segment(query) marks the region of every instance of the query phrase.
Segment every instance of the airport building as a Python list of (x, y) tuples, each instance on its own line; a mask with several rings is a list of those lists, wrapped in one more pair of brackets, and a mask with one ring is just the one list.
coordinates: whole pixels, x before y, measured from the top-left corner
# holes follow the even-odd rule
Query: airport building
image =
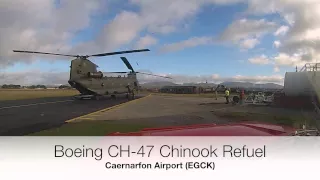
[(160, 89), (161, 94), (162, 93), (166, 93), (183, 94), (194, 94), (199, 92), (199, 88), (196, 86), (165, 86)]

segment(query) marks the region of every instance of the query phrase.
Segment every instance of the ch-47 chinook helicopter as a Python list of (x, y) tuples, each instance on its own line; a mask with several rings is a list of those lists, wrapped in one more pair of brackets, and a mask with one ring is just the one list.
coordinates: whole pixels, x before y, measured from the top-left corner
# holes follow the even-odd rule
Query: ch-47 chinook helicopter
[(70, 77), (68, 81), (69, 84), (80, 92), (80, 95), (74, 97), (80, 99), (95, 99), (99, 100), (101, 96), (102, 97), (106, 96), (110, 96), (114, 98), (118, 95), (125, 95), (129, 99), (134, 99), (135, 95), (134, 92), (139, 90), (139, 83), (137, 77), (137, 73), (148, 75), (166, 78), (172, 79), (169, 77), (155, 75), (147, 73), (139, 72), (134, 71), (128, 60), (124, 57), (120, 57), (129, 70), (132, 70), (129, 72), (106, 72), (109, 73), (127, 74), (127, 77), (119, 75), (115, 77), (109, 76), (105, 76), (101, 71), (97, 71), (98, 66), (89, 60), (88, 57), (99, 57), (115, 55), (131, 53), (150, 51), (149, 49), (141, 49), (139, 50), (135, 50), (114, 52), (98, 54), (82, 56), (80, 55), (73, 55), (50, 53), (45, 52), (27, 51), (13, 50), (13, 52), (26, 53), (31, 53), (53, 55), (59, 56), (76, 57), (71, 61), (70, 72)]

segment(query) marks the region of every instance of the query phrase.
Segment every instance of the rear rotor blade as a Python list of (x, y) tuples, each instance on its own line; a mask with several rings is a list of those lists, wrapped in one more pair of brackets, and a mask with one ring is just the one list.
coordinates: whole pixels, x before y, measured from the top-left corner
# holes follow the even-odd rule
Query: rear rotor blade
[(165, 76), (156, 75), (147, 73), (139, 72), (135, 72), (138, 73), (148, 75), (153, 76), (165, 78), (169, 79), (173, 79), (173, 78)]
[(115, 52), (104, 53), (91, 55), (88, 56), (97, 57), (105, 56), (116, 55), (120, 54), (135, 53), (140, 52), (151, 51), (148, 49), (140, 49), (138, 50), (123, 51)]
[(130, 73), (128, 72), (104, 72), (107, 73)]
[(134, 69), (133, 68), (129, 62), (125, 57), (121, 57), (122, 60), (127, 67), (127, 68), (133, 72), (134, 72)]
[(62, 54), (52, 53), (44, 52), (30, 51), (25, 51), (17, 50), (13, 50), (13, 52), (23, 53), (27, 53), (40, 54), (53, 55), (62, 56), (75, 57), (79, 57), (76, 55), (72, 55)]

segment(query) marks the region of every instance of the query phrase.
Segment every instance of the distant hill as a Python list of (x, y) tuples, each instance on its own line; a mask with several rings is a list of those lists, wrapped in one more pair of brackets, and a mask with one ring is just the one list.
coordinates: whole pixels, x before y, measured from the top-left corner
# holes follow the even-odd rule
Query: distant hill
[(284, 87), (284, 86), (272, 83), (265, 83), (267, 84), (262, 84), (262, 88), (277, 89), (283, 89)]
[(160, 88), (164, 86), (174, 86), (179, 85), (171, 82), (167, 82), (165, 81), (163, 82), (156, 82), (144, 83), (140, 85), (144, 88)]
[(216, 87), (217, 85), (218, 84), (210, 83), (183, 83), (182, 85), (190, 86), (194, 86), (209, 87)]
[(189, 83), (177, 84), (170, 82), (149, 82), (151, 83), (147, 83), (141, 84), (142, 87), (147, 88), (160, 88), (166, 86), (194, 86), (209, 87), (213, 87), (217, 86), (216, 84), (212, 83)]
[[(262, 84), (258, 84), (247, 82), (224, 82), (220, 84), (223, 85), (229, 88), (235, 88), (239, 87), (244, 88), (249, 88), (275, 89), (281, 89), (284, 87), (282, 86), (277, 84), (271, 83)], [(140, 85), (144, 88), (160, 88), (166, 86), (178, 86), (182, 84), (177, 84), (170, 82), (152, 82), (148, 83), (145, 83)], [(192, 86), (211, 87), (216, 87), (217, 85), (218, 84), (210, 83), (184, 83), (181, 85), (188, 86)]]
[(221, 84), (229, 88), (235, 88), (239, 87), (246, 88), (254, 88), (271, 89), (282, 89), (283, 87), (284, 86), (273, 83), (259, 84), (258, 84), (247, 82), (225, 82), (221, 83)]

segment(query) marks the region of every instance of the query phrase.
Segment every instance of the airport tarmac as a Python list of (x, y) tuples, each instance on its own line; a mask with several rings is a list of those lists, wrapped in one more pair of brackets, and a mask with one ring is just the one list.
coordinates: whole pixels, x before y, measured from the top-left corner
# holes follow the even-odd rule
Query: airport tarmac
[(202, 124), (208, 124), (212, 123), (219, 124), (223, 124), (233, 122), (233, 120), (219, 117), (214, 114), (219, 111), (224, 112), (249, 112), (254, 113), (279, 115), (288, 116), (286, 115), (301, 117), (301, 112), (294, 110), (288, 110), (269, 107), (242, 105), (244, 106), (239, 105), (225, 104), (225, 97), (219, 97), (217, 101), (213, 98), (168, 95), (164, 96), (155, 94), (134, 101), (120, 105), (113, 109), (83, 116), (81, 117), (82, 119), (77, 118), (72, 120), (71, 122), (75, 122), (91, 120), (102, 121), (118, 121), (118, 123), (123, 124), (135, 122), (135, 123), (144, 124), (152, 123), (158, 127), (164, 126)]
[(70, 97), (51, 98), (11, 101), (0, 101), (0, 135), (24, 135), (61, 126), (65, 123), (75, 123), (81, 121), (116, 121), (116, 123), (125, 125), (129, 123), (146, 124), (150, 123), (154, 127), (176, 126), (198, 124), (222, 124), (232, 122), (232, 119), (221, 118), (215, 115), (216, 111), (235, 112), (253, 112), (262, 114), (266, 113), (285, 115), (289, 114), (297, 116), (301, 116), (301, 112), (292, 110), (275, 109), (271, 107), (243, 106), (229, 104), (225, 104), (225, 98), (221, 97), (217, 100), (214, 98), (166, 95), (166, 96), (155, 94), (144, 96), (142, 94), (134, 100), (129, 102), (124, 98), (120, 98), (116, 100), (107, 99), (98, 101), (94, 100), (74, 100)]
[[(231, 104), (225, 104), (225, 100), (223, 97), (216, 100), (213, 98), (191, 97), (183, 96), (168, 96), (154, 95), (151, 95), (129, 103), (126, 103), (115, 108), (105, 112), (101, 112), (90, 115), (83, 116), (90, 120), (107, 120), (123, 122), (130, 121), (139, 122), (151, 121), (160, 125), (172, 124), (179, 125), (199, 124), (210, 123), (223, 123), (227, 122), (217, 117), (211, 112), (213, 109), (220, 110), (234, 108)], [(206, 106), (206, 103), (213, 103), (216, 105), (214, 107), (210, 106)], [(73, 122), (78, 122), (84, 120), (78, 119), (74, 119)]]
[[(120, 98), (116, 100), (108, 99), (96, 101), (97, 100), (75, 100), (70, 97), (54, 97), (52, 98), (31, 99), (25, 100), (0, 101), (0, 135), (25, 135), (33, 132), (37, 132), (43, 130), (59, 126), (63, 124), (68, 120), (77, 117), (103, 109), (117, 105), (129, 101), (124, 98)], [(138, 96), (135, 98), (139, 98), (142, 96)]]

